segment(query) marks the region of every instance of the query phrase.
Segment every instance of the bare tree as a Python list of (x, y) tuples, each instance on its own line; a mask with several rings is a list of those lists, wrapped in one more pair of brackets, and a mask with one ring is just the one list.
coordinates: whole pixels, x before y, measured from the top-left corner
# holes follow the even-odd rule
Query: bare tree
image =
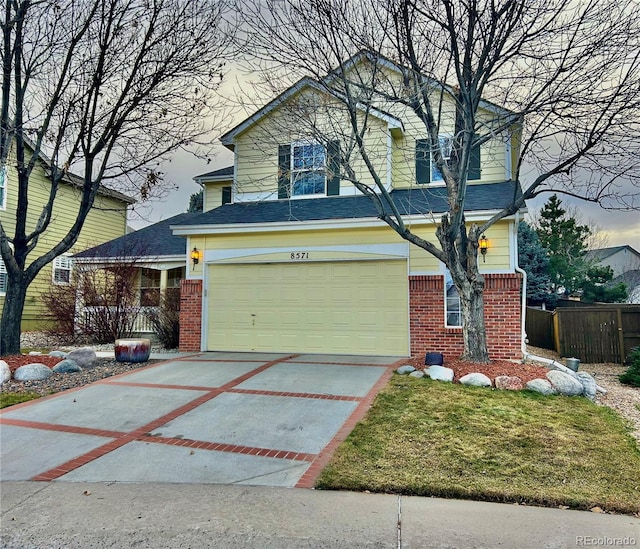
[[(104, 185), (145, 199), (162, 187), (158, 164), (176, 149), (192, 148), (206, 137), (214, 125), (218, 107), (215, 92), (221, 80), (229, 42), (228, 4), (223, 0), (6, 0), (1, 20), (3, 73), (0, 121), (0, 169), (16, 174), (18, 192), (14, 231), (9, 235), (0, 221), (0, 254), (6, 266), (8, 285), (3, 311), (0, 354), (19, 352), (20, 323), (27, 288), (42, 268), (74, 245), (97, 194)], [(53, 208), (61, 185), (72, 183), (79, 188), (79, 209), (70, 229), (45, 252), (33, 251), (51, 225)], [(43, 163), (50, 174), (51, 185), (46, 203), (40, 212), (30, 212), (28, 202), (31, 177), (38, 163)]]
[[(600, 203), (604, 208), (637, 208), (640, 142), (640, 7), (636, 1), (580, 0), (346, 0), (275, 0), (271, 2), (241, 0), (249, 67), (265, 74), (261, 84), (280, 86), (304, 75), (312, 78), (332, 108), (342, 108), (342, 123), (323, 125), (300, 111), (311, 134), (327, 143), (338, 136), (341, 141), (340, 175), (375, 202), (379, 218), (406, 240), (424, 249), (446, 265), (460, 294), (465, 359), (488, 361), (483, 296), (485, 281), (478, 269), (479, 238), (496, 222), (519, 211), (527, 200), (549, 190)], [(386, 113), (409, 113), (446, 186), (448, 211), (438, 219), (437, 242), (421, 238), (405, 222), (386, 188), (387, 175), (366, 138), (377, 108)], [(507, 206), (487, 221), (466, 223), (465, 208), (473, 150), (499, 138), (516, 145), (509, 159), (515, 191)], [(367, 51), (367, 63), (355, 66), (350, 60), (359, 52)], [(445, 130), (452, 136), (445, 155), (440, 140)], [(406, 145), (407, 156), (413, 151), (415, 139)], [(402, 76), (398, 79), (390, 76), (389, 67)]]

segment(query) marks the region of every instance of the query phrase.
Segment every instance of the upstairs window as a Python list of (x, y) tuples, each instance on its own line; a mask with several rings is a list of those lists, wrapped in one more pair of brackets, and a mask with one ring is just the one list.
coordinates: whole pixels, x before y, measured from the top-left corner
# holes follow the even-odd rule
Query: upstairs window
[(326, 155), (324, 146), (317, 144), (292, 144), (291, 163), (291, 196), (312, 195), (325, 194), (326, 180)]
[(222, 187), (222, 205), (228, 204), (232, 202), (232, 187), (230, 186), (224, 186), (226, 187)]
[(71, 281), (72, 259), (68, 256), (63, 255), (55, 258), (53, 262), (53, 270), (52, 277), (54, 284), (64, 285), (68, 285)]
[[(434, 155), (431, 150), (428, 139), (416, 139), (415, 160), (416, 182), (419, 184), (425, 184), (443, 182), (443, 176), (439, 169), (437, 168)], [(480, 179), (480, 147), (478, 145), (472, 148), (467, 180), (476, 180)], [(441, 136), (439, 139), (440, 149), (445, 162), (449, 163), (452, 157), (454, 139), (449, 136)]]
[(7, 182), (7, 168), (8, 167), (4, 166), (0, 168), (0, 209), (6, 209)]
[(298, 142), (287, 145), (280, 145), (278, 151), (278, 199), (284, 199), (294, 197), (325, 196), (336, 196), (340, 194), (340, 167), (339, 163), (340, 147), (338, 141), (332, 141), (325, 146), (321, 144), (312, 142)]

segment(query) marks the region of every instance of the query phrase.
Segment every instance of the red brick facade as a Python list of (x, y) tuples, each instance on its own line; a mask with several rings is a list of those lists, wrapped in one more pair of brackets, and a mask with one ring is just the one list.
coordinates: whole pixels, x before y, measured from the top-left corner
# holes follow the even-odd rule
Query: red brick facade
[(185, 280), (181, 280), (180, 313), (180, 323), (179, 346), (180, 351), (186, 352), (201, 351), (202, 302), (202, 280)]
[[(462, 328), (446, 328), (444, 317), (444, 276), (409, 276), (411, 352), (413, 356), (433, 352), (441, 352), (448, 358), (458, 358), (463, 350)], [(484, 276), (486, 282), (484, 298), (486, 326), (490, 359), (508, 359), (521, 358), (521, 327), (520, 294), (521, 276), (517, 274), (489, 274)]]
[[(444, 278), (440, 275), (409, 276), (411, 352), (413, 356), (431, 352), (442, 352), (447, 358), (457, 358), (463, 351), (462, 328), (446, 328), (444, 318)], [(485, 318), (490, 358), (495, 359), (508, 359), (521, 358), (521, 328), (520, 293), (521, 277), (517, 274), (487, 274), (485, 278)], [(180, 331), (180, 351), (201, 351), (202, 293), (202, 280), (182, 280), (181, 287)]]

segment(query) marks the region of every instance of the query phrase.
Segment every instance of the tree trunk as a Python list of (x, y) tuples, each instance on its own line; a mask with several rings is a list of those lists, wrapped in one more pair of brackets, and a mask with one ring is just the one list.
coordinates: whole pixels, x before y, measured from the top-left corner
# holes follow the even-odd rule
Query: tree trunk
[(28, 284), (25, 277), (21, 277), (17, 280), (11, 279), (7, 288), (2, 314), (0, 336), (0, 356), (19, 354), (20, 350), (21, 321), (26, 298)]
[(484, 277), (478, 276), (472, 284), (468, 282), (458, 289), (459, 293), (463, 327), (463, 333), (464, 351), (461, 359), (483, 363), (489, 362), (484, 314)]

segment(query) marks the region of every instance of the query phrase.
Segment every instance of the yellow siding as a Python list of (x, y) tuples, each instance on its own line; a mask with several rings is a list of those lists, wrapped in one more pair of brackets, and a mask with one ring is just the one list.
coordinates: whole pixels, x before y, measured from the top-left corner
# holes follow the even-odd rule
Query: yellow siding
[[(116, 199), (98, 195), (95, 200), (94, 206), (88, 215), (77, 242), (68, 253), (72, 254), (115, 238), (126, 233), (126, 204)], [(65, 184), (60, 187), (54, 207), (51, 224), (27, 259), (29, 263), (48, 250), (64, 236), (75, 220), (79, 206), (80, 190)], [(52, 282), (53, 265), (45, 266), (30, 286), (27, 294), (22, 325), (24, 330), (36, 329), (42, 322), (44, 313), (40, 296), (44, 292), (48, 291)], [(30, 179), (29, 192), (29, 207), (27, 221), (27, 231), (33, 229), (41, 213), (43, 205), (48, 198), (50, 183), (41, 167), (36, 166)], [(0, 219), (7, 234), (13, 234), (15, 230), (17, 199), (17, 189), (15, 173), (10, 164), (8, 171), (7, 208), (0, 211)], [(3, 305), (5, 297), (0, 297), (0, 309)]]
[(232, 179), (227, 181), (205, 182), (205, 193), (204, 210), (205, 212), (219, 207), (222, 203), (222, 187), (231, 187), (233, 183)]
[[(292, 251), (319, 246), (362, 246), (372, 244), (394, 244), (406, 242), (389, 227), (381, 224), (381, 227), (352, 229), (333, 229), (253, 233), (240, 233), (224, 235), (191, 236), (191, 247), (195, 246), (199, 249), (212, 250), (243, 249), (259, 251), (264, 248), (287, 248)], [(502, 221), (493, 226), (486, 234), (489, 241), (489, 251), (484, 262), (479, 258), (481, 271), (509, 270), (510, 266), (510, 239), (509, 235), (513, 221)], [(441, 272), (440, 264), (436, 258), (421, 248), (409, 244), (410, 264), (409, 268), (411, 273), (436, 273)], [(432, 223), (412, 227), (416, 234), (439, 246), (435, 233), (436, 227)], [(201, 263), (191, 270), (192, 275), (201, 275), (203, 271)], [(335, 253), (329, 257), (337, 257)]]

